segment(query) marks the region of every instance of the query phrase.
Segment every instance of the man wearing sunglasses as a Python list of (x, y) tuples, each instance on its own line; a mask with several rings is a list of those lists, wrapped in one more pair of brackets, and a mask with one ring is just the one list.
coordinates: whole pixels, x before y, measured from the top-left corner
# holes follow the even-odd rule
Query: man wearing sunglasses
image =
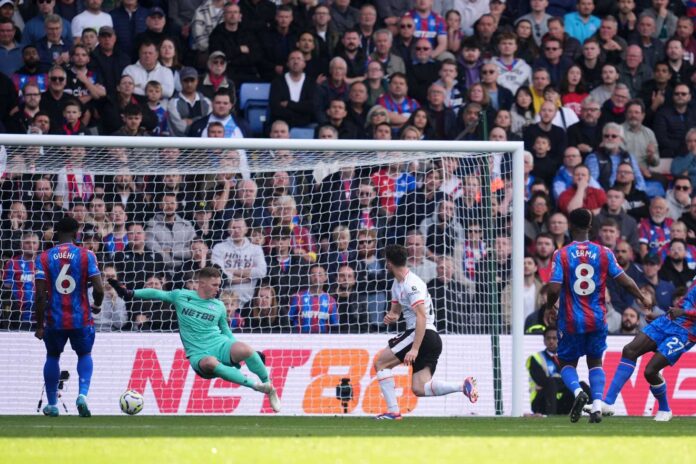
[(625, 163), (630, 165), (635, 177), (635, 188), (644, 192), (646, 188), (645, 180), (635, 157), (624, 149), (625, 132), (622, 126), (613, 122), (609, 122), (604, 127), (602, 132), (603, 139), (598, 150), (591, 154), (586, 158), (585, 163), (590, 170), (592, 177), (599, 181), (600, 185), (606, 190), (613, 185), (617, 178), (619, 167)]
[(40, 107), (42, 111), (48, 113), (51, 121), (63, 121), (63, 111), (65, 103), (73, 97), (69, 94), (65, 92), (67, 72), (61, 67), (56, 65), (52, 67), (48, 74), (48, 87), (46, 91), (42, 93)]
[(696, 127), (696, 110), (689, 107), (692, 99), (690, 86), (685, 83), (675, 85), (673, 93), (671, 105), (668, 101), (659, 109), (654, 118), (653, 127), (659, 145), (660, 153), (660, 157), (671, 158), (687, 153), (687, 147), (685, 141), (687, 131), (691, 128)]

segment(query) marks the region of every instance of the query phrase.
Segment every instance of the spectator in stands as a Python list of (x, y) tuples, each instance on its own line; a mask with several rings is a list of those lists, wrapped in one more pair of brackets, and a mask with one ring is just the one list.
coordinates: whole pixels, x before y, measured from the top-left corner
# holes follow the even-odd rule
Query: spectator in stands
[(288, 72), (283, 76), (277, 78), (272, 82), (269, 99), (271, 107), (271, 121), (280, 119), (288, 123), (289, 127), (306, 126), (313, 121), (314, 95), (316, 91), (316, 85), (305, 73), (305, 63), (304, 58), (298, 49), (289, 53), (287, 64)]
[(671, 281), (663, 279), (659, 276), (661, 261), (659, 256), (655, 254), (647, 254), (643, 260), (643, 277), (645, 282), (652, 287), (655, 293), (656, 305), (664, 311), (668, 311), (672, 304), (673, 299), (676, 289), (675, 285)]
[(444, 199), (440, 202), (436, 213), (422, 221), (420, 225), (420, 232), (426, 238), (427, 254), (428, 257), (437, 259), (444, 255), (453, 256), (457, 245), (463, 241), (465, 236), (463, 227), (456, 214), (456, 204), (451, 200)]
[(547, 283), (551, 276), (552, 256), (555, 250), (553, 237), (547, 233), (539, 233), (534, 242), (534, 257), (536, 262), (538, 275), (542, 282)]
[(248, 323), (243, 324), (253, 332), (278, 333), (287, 329), (287, 322), (283, 316), (282, 318), (279, 302), (277, 298), (275, 288), (267, 283), (262, 282), (256, 290), (255, 295), (251, 302), (251, 310), (248, 319)]
[(457, 118), (454, 110), (445, 105), (446, 93), (446, 89), (441, 85), (435, 83), (429, 87), (427, 101), (425, 106), (429, 119), (432, 123), (432, 129), (430, 137), (435, 140), (452, 140), (456, 134), (456, 130)]
[(347, 65), (346, 77), (346, 81), (349, 85), (358, 80), (362, 80), (366, 74), (367, 56), (360, 46), (360, 36), (357, 30), (348, 30), (342, 35), (340, 44), (336, 47), (335, 56), (343, 58)]
[(590, 91), (599, 86), (602, 82), (602, 71), (605, 61), (601, 54), (601, 50), (599, 42), (596, 37), (591, 37), (584, 42), (582, 50), (582, 56), (578, 58), (577, 63), (581, 70), (588, 90)]
[(309, 229), (302, 225), (302, 219), (298, 214), (297, 205), (295, 199), (288, 195), (281, 195), (273, 200), (270, 206), (272, 217), (274, 227), (285, 227), (291, 230), (292, 236), (292, 243), (293, 253), (299, 256), (307, 263), (314, 263), (317, 259), (317, 248), (316, 243)]
[(72, 47), (70, 61), (71, 65), (67, 70), (66, 91), (78, 99), (83, 107), (85, 114), (82, 119), (86, 127), (91, 124), (94, 119), (95, 111), (98, 101), (107, 95), (106, 88), (102, 85), (101, 78), (95, 73), (89, 69), (90, 57), (89, 52), (85, 46), (79, 44)]
[(559, 211), (555, 213), (551, 214), (547, 222), (548, 233), (552, 236), (556, 250), (570, 243), (570, 239), (568, 225), (568, 221), (565, 215)]
[(581, 103), (589, 96), (581, 67), (576, 64), (572, 64), (568, 69), (564, 77), (561, 81), (560, 87), (561, 99), (562, 105), (573, 111), (577, 117), (581, 117)]
[(336, 302), (339, 319), (339, 326), (338, 328), (341, 333), (356, 333), (367, 332), (366, 313), (360, 304), (360, 300), (359, 295), (355, 292), (356, 282), (356, 277), (354, 269), (349, 264), (343, 264), (338, 268), (336, 281), (331, 289), (330, 293)]
[(216, 122), (223, 124), (225, 138), (243, 138), (248, 137), (249, 133), (248, 127), (244, 120), (235, 116), (233, 112), (235, 102), (229, 92), (225, 89), (219, 89), (215, 93), (212, 99), (212, 113), (199, 119), (190, 126), (188, 134), (191, 137), (208, 137), (208, 128), (211, 123)]
[[(577, 147), (570, 145), (564, 152), (562, 165), (558, 169), (554, 177), (552, 187), (553, 196), (556, 202), (562, 193), (573, 184), (573, 169), (582, 163), (582, 157), (580, 152)], [(596, 188), (601, 188), (598, 182), (593, 177), (590, 180), (589, 186)]]
[(404, 240), (405, 245), (408, 251), (408, 261), (410, 270), (420, 277), (426, 284), (436, 277), (436, 272), (437, 264), (426, 257), (425, 239), (421, 232), (417, 229), (412, 229), (407, 234)]
[(221, 285), (226, 287), (228, 283), (226, 280), (226, 275), (223, 270), (218, 264), (209, 262), (211, 258), (209, 247), (205, 240), (198, 238), (194, 238), (190, 243), (190, 257), (184, 261), (180, 269), (174, 273), (171, 282), (173, 289), (182, 289), (189, 280), (196, 280), (198, 271), (206, 267), (214, 267), (218, 269), (223, 277)]
[(535, 112), (533, 102), (533, 97), (530, 88), (526, 86), (520, 86), (515, 94), (515, 100), (510, 110), (511, 120), (511, 130), (514, 135), (518, 137), (522, 137), (524, 129), (528, 126), (534, 123)]
[(18, 110), (6, 120), (6, 124), (8, 132), (22, 134), (28, 133), (32, 120), (40, 110), (40, 105), (41, 95), (38, 85), (31, 83), (27, 83), (23, 89), (22, 94), (24, 101), (18, 105)]
[[(490, 98), (490, 105), (495, 110), (508, 110), (511, 108), (513, 101), (513, 95), (511, 91), (505, 87), (498, 85), (498, 80), (499, 76), (498, 71), (498, 65), (492, 62), (484, 63), (484, 64), (481, 68), (481, 84), (486, 91)], [(457, 106), (453, 106), (453, 109), (457, 110)]]
[(474, 84), (480, 82), (480, 69), (483, 63), (481, 56), (481, 46), (472, 38), (468, 38), (463, 41), (457, 62), (459, 67), (458, 76), (459, 74), (462, 87), (468, 89)]
[(48, 113), (51, 121), (63, 121), (63, 110), (66, 103), (73, 98), (65, 92), (66, 80), (67, 75), (65, 70), (59, 66), (53, 66), (48, 74), (49, 85), (47, 90), (41, 94), (40, 110)]
[(652, 0), (652, 4), (651, 7), (645, 9), (643, 13), (655, 19), (656, 29), (654, 33), (654, 37), (659, 39), (664, 42), (669, 38), (673, 37), (676, 31), (677, 23), (677, 16), (668, 8), (669, 0)]
[(653, 78), (644, 83), (640, 93), (640, 99), (644, 102), (646, 109), (646, 115), (647, 123), (652, 126), (655, 114), (662, 106), (666, 102), (671, 102), (673, 99), (673, 87), (671, 83), (672, 71), (668, 64), (663, 62), (659, 62), (654, 65), (653, 72)]
[(599, 232), (599, 226), (607, 219), (612, 219), (618, 224), (620, 239), (627, 242), (637, 254), (639, 250), (638, 225), (635, 219), (627, 214), (624, 209), (625, 196), (623, 191), (617, 188), (613, 187), (607, 190), (606, 194), (607, 202), (593, 220), (593, 236)]
[(685, 84), (677, 84), (674, 88), (672, 101), (671, 105), (667, 103), (660, 108), (655, 115), (653, 126), (660, 150), (660, 156), (663, 158), (673, 158), (687, 152), (686, 141), (686, 134), (688, 130), (696, 126), (696, 109), (690, 107), (691, 97), (691, 90), (689, 85)]
[(388, 117), (392, 128), (396, 129), (401, 128), (408, 119), (413, 111), (421, 106), (418, 102), (408, 96), (407, 76), (398, 72), (391, 75), (389, 82), (389, 90), (377, 100), (377, 104), (382, 106), (388, 110)]
[(550, 143), (550, 148), (549, 157), (557, 162), (558, 160), (562, 159), (562, 155), (567, 146), (565, 131), (552, 123), (557, 111), (557, 106), (551, 102), (544, 102), (539, 113), (539, 122), (524, 129), (524, 143), (525, 149), (531, 151), (538, 136), (544, 136), (548, 138)]
[(331, 101), (335, 99), (341, 99), (347, 102), (349, 95), (349, 88), (346, 79), (347, 65), (344, 59), (339, 57), (334, 57), (329, 64), (329, 75), (327, 79), (318, 86), (314, 99), (315, 121), (322, 125), (329, 121), (326, 112)]
[(626, 53), (626, 61), (619, 64), (617, 69), (620, 76), (619, 81), (627, 85), (631, 96), (637, 97), (645, 83), (652, 78), (652, 69), (644, 62), (642, 50), (638, 45), (628, 45)]
[(549, 30), (548, 37), (554, 38), (560, 41), (560, 43), (562, 50), (562, 56), (568, 59), (572, 63), (581, 55), (582, 49), (581, 42), (566, 33), (563, 18), (556, 16), (549, 20), (548, 25)]
[[(526, 367), (529, 372), (531, 392), (530, 398), (532, 413), (545, 415), (567, 414), (572, 407), (573, 395), (564, 384), (560, 376), (560, 367), (557, 355), (558, 341), (557, 328), (546, 328), (543, 332), (543, 339), (545, 350), (533, 354), (526, 360)], [(578, 9), (581, 2), (592, 2), (592, 0), (579, 0)]]
[(534, 62), (534, 69), (544, 68), (548, 71), (550, 78), (550, 84), (558, 86), (562, 78), (572, 63), (571, 59), (564, 56), (563, 53), (562, 40), (549, 36), (542, 42), (542, 56)]
[(249, 224), (254, 228), (266, 228), (271, 226), (271, 217), (263, 204), (263, 200), (257, 199), (258, 187), (253, 179), (239, 181), (235, 190), (235, 200), (233, 204), (232, 210), (236, 216), (244, 217)]
[[(56, 0), (47, 0), (40, 2), (35, 2), (39, 13), (27, 21), (22, 32), (22, 44), (25, 45), (37, 43), (46, 36), (45, 20), (49, 15), (53, 15), (56, 4)], [(62, 40), (70, 46), (72, 43), (72, 37), (70, 27), (70, 22), (61, 17), (63, 23), (62, 28)]]
[(467, 322), (467, 312), (468, 296), (471, 292), (465, 285), (455, 279), (455, 271), (456, 267), (452, 258), (448, 256), (443, 256), (438, 262), (436, 268), (436, 277), (431, 280), (428, 284), (428, 291), (431, 296), (435, 315), (437, 329), (453, 333), (462, 333), (465, 329)]
[(626, 41), (618, 35), (618, 23), (615, 17), (608, 15), (602, 18), (599, 30), (597, 34), (603, 54), (607, 63), (618, 64), (625, 59), (625, 53), (627, 46)]
[(84, 160), (87, 150), (83, 147), (70, 147), (68, 154), (68, 158), (64, 166), (60, 171), (57, 177), (57, 184), (55, 190), (55, 199), (56, 203), (61, 204), (64, 210), (70, 210), (72, 201), (85, 202), (89, 202), (94, 195), (96, 181), (93, 174), (84, 169)]
[(256, 34), (241, 23), (242, 18), (239, 5), (229, 2), (224, 7), (224, 20), (214, 28), (210, 35), (209, 44), (209, 50), (211, 54), (216, 51), (221, 51), (225, 56), (228, 62), (227, 73), (230, 78), (236, 82), (254, 82), (260, 79), (264, 64), (268, 68), (262, 49), (256, 38)]
[(611, 333), (613, 335), (635, 335), (639, 333), (640, 319), (641, 321), (640, 315), (638, 310), (632, 307), (626, 307), (621, 316), (621, 325), (619, 330)]
[(632, 99), (626, 105), (626, 121), (623, 125), (626, 135), (626, 139), (624, 142), (626, 150), (630, 153), (637, 159), (641, 172), (646, 179), (653, 178), (653, 173), (650, 168), (655, 168), (660, 162), (657, 140), (653, 131), (643, 124), (646, 115), (643, 101), (638, 99)]
[(387, 272), (383, 260), (377, 255), (377, 230), (373, 229), (368, 230), (360, 229), (357, 234), (357, 260), (355, 264), (356, 278), (356, 292), (360, 297), (361, 304), (365, 307), (370, 330), (378, 330), (382, 324), (383, 316), (387, 306)]
[(640, 190), (645, 190), (645, 180), (635, 157), (623, 149), (623, 142), (625, 138), (623, 127), (615, 123), (607, 123), (602, 130), (603, 138), (600, 148), (588, 156), (585, 162), (590, 170), (592, 177), (596, 179), (605, 190), (616, 182), (618, 166), (624, 163), (629, 163), (633, 171), (635, 178), (635, 187)]
[(667, 191), (665, 198), (668, 204), (669, 211), (668, 216), (676, 221), (684, 214), (689, 212), (691, 203), (692, 189), (692, 184), (690, 178), (687, 176), (676, 176), (674, 179), (673, 188)]
[(558, 209), (566, 214), (578, 208), (588, 208), (594, 215), (599, 212), (606, 202), (606, 193), (600, 188), (594, 188), (589, 186), (590, 174), (590, 169), (584, 165), (578, 165), (573, 170), (573, 186), (565, 190), (560, 196), (558, 200)]
[[(681, 239), (687, 241), (685, 258), (687, 265), (691, 268), (696, 268), (696, 246), (688, 242), (688, 231), (685, 223), (676, 219), (672, 224), (670, 228), (670, 239)], [(657, 253), (661, 260), (666, 259), (669, 253), (669, 243), (666, 243), (659, 249)]]
[(432, 46), (427, 38), (422, 37), (416, 41), (415, 48), (415, 60), (410, 64), (407, 76), (409, 95), (417, 101), (422, 102), (426, 101), (427, 90), (430, 85), (438, 80), (438, 74), (441, 78), (439, 83), (444, 85), (448, 90), (453, 91), (456, 84), (456, 89), (457, 95), (461, 95), (456, 80), (456, 63), (448, 59), (448, 65), (445, 69), (450, 78), (445, 78), (442, 74), (444, 62), (442, 63), (435, 61), (431, 56)]
[(309, 274), (309, 286), (305, 289), (297, 292), (291, 301), (288, 317), (294, 332), (301, 333), (327, 333), (338, 332), (339, 317), (336, 302), (332, 296), (326, 292), (324, 287), (327, 281), (327, 274), (322, 266), (316, 264), (311, 267)]
[(649, 212), (649, 216), (640, 220), (639, 225), (639, 229), (640, 253), (642, 257), (649, 253), (657, 252), (664, 244), (670, 242), (670, 229), (673, 221), (668, 215), (668, 205), (665, 199), (661, 197), (655, 197), (650, 201)]
[(628, 213), (637, 220), (648, 216), (648, 209), (649, 199), (646, 193), (642, 190), (637, 189), (636, 186), (634, 170), (631, 163), (626, 163), (622, 162), (616, 172), (616, 181), (613, 186), (618, 188), (624, 192), (626, 199), (625, 207)]
[(145, 95), (145, 87), (148, 81), (157, 80), (161, 85), (164, 98), (171, 98), (174, 92), (174, 76), (169, 70), (161, 65), (158, 60), (159, 54), (156, 44), (146, 41), (140, 44), (139, 51), (139, 58), (136, 63), (128, 66), (124, 69), (123, 74), (132, 76), (135, 86), (133, 93), (137, 95)]
[[(104, 298), (101, 311), (93, 316), (94, 322), (95, 330), (104, 332), (119, 331), (125, 329), (128, 323), (128, 314), (125, 301), (118, 296), (113, 288), (108, 283), (104, 283)], [(119, 279), (114, 265), (107, 265), (103, 267), (102, 275), (105, 281), (109, 279)]]
[(616, 65), (610, 63), (606, 63), (601, 66), (601, 83), (592, 89), (590, 95), (602, 106), (612, 95), (620, 77)]
[(680, 175), (689, 177), (693, 186), (696, 181), (696, 128), (690, 128), (686, 134), (686, 139), (687, 153), (676, 157), (672, 162), (670, 169), (672, 175), (676, 176)]
[(360, 16), (360, 11), (356, 8), (350, 5), (350, 0), (335, 0), (330, 7), (331, 22), (338, 33), (342, 34), (349, 30), (353, 29), (359, 24)]
[(565, 29), (570, 36), (582, 43), (587, 39), (595, 34), (599, 30), (601, 23), (600, 19), (592, 14), (595, 8), (595, 4), (594, 0), (578, 0), (576, 6), (577, 11), (567, 13), (564, 17)]
[(129, 55), (122, 51), (120, 47), (116, 47), (116, 37), (114, 28), (106, 26), (99, 29), (98, 38), (99, 45), (92, 51), (91, 55), (90, 66), (100, 78), (102, 83), (106, 89), (108, 94), (113, 95), (117, 93), (117, 87), (123, 71), (130, 63)]
[(114, 30), (121, 50), (131, 57), (135, 58), (137, 51), (135, 47), (135, 36), (147, 30), (146, 22), (148, 15), (148, 9), (140, 5), (138, 0), (123, 0), (119, 6), (110, 11)]
[[(348, 114), (345, 101), (341, 99), (335, 99), (331, 101), (326, 113), (328, 118), (328, 124), (335, 128), (340, 139), (358, 139), (361, 132), (359, 128), (348, 119)], [(316, 135), (315, 138), (319, 138)]]
[[(102, 7), (103, 0), (85, 0), (85, 11), (82, 12), (73, 17), (71, 24), (71, 31), (74, 40), (79, 41), (82, 33), (83, 29), (89, 27), (98, 30), (102, 27), (105, 26), (113, 27), (112, 17), (101, 9)], [(60, 10), (56, 13), (61, 14)]]
[(15, 39), (15, 27), (11, 20), (4, 18), (0, 18), (0, 60), (0, 71), (8, 77), (11, 77), (15, 71), (23, 65), (22, 50), (19, 43)]
[(35, 181), (32, 191), (32, 199), (29, 203), (29, 218), (31, 225), (31, 230), (38, 231), (42, 231), (52, 226), (63, 214), (62, 208), (54, 203), (54, 199), (52, 182), (48, 179), (40, 178)]
[(665, 49), (666, 61), (672, 73), (670, 82), (674, 87), (678, 84), (690, 84), (693, 69), (689, 62), (685, 60), (683, 43), (679, 39), (673, 37), (666, 42)]
[(508, 32), (499, 34), (498, 43), (499, 55), (496, 59), (492, 61), (498, 68), (498, 74), (497, 83), (501, 86), (506, 88), (516, 94), (518, 89), (522, 86), (527, 86), (531, 78), (532, 68), (522, 59), (516, 59), (516, 54), (518, 47), (516, 37), (514, 34)]
[(197, 90), (198, 82), (198, 73), (194, 68), (188, 67), (184, 67), (180, 72), (180, 76), (182, 89), (175, 98), (169, 100), (167, 105), (168, 121), (168, 125), (173, 135), (181, 137), (186, 135), (192, 124), (211, 113), (212, 109), (212, 104), (210, 100)]
[(597, 235), (596, 240), (599, 244), (607, 248), (612, 251), (614, 251), (620, 239), (620, 232), (619, 225), (612, 218), (606, 218), (600, 224)]
[(523, 20), (528, 21), (533, 27), (533, 38), (537, 46), (541, 46), (543, 37), (548, 33), (548, 21), (552, 16), (546, 13), (547, 8), (549, 3), (548, 0), (531, 0), (530, 2), (531, 12), (517, 19), (516, 24)]
[(148, 131), (142, 126), (144, 118), (142, 109), (138, 104), (129, 103), (123, 110), (122, 114), (124, 122), (120, 129), (116, 131), (113, 135), (120, 136), (142, 136), (149, 135)]
[[(566, 131), (580, 120), (572, 109), (564, 107), (561, 98), (561, 93), (555, 86), (550, 85), (546, 87), (543, 93), (544, 100), (554, 103), (557, 107), (556, 115), (554, 117), (552, 124)], [(536, 116), (534, 120), (538, 122), (540, 117)]]
[(207, 60), (206, 56), (208, 53), (210, 35), (214, 29), (223, 19), (225, 0), (204, 0), (196, 9), (191, 24), (191, 46), (193, 50), (198, 56), (197, 63), (203, 63)]
[(533, 241), (540, 232), (547, 232), (546, 224), (551, 208), (550, 201), (546, 194), (540, 192), (532, 195), (526, 203), (527, 209), (525, 216), (525, 237), (531, 241)]
[(696, 275), (696, 271), (686, 263), (686, 242), (682, 239), (673, 239), (670, 240), (668, 257), (664, 261), (658, 273), (659, 278), (673, 283), (677, 287), (688, 287), (691, 281)]
[(527, 19), (519, 19), (515, 21), (515, 34), (517, 35), (518, 49), (517, 56), (529, 64), (533, 62), (539, 55), (539, 49), (537, 44), (536, 44), (532, 30), (532, 21)]
[(28, 219), (27, 207), (20, 201), (13, 201), (10, 205), (5, 214), (5, 219), (0, 223), (2, 226), (0, 236), (2, 239), (0, 250), (3, 258), (10, 258), (22, 251), (22, 237), (27, 232), (31, 232), (30, 228), (31, 224)]
[(171, 270), (177, 270), (190, 255), (190, 242), (195, 238), (195, 231), (191, 223), (177, 214), (178, 204), (176, 193), (164, 193), (160, 200), (160, 207), (161, 213), (157, 214), (148, 222), (146, 240), (147, 248), (161, 254), (166, 267)]
[(312, 24), (310, 30), (317, 41), (319, 55), (327, 61), (333, 57), (335, 48), (340, 40), (340, 34), (336, 28), (332, 18), (331, 12), (329, 6), (324, 4), (319, 4), (314, 9), (312, 16)]
[(271, 232), (270, 236), (271, 254), (267, 256), (268, 266), (268, 277), (272, 286), (277, 290), (277, 295), (280, 307), (285, 308), (289, 307), (291, 297), (297, 289), (306, 287), (306, 277), (308, 273), (306, 268), (306, 264), (302, 257), (294, 253), (292, 245), (293, 238), (291, 229), (284, 227), (274, 227)]
[(406, 67), (403, 59), (392, 50), (393, 42), (393, 37), (391, 32), (387, 29), (380, 29), (374, 32), (374, 40), (375, 48), (369, 57), (369, 62), (377, 61), (381, 64), (387, 76), (389, 76), (395, 72), (406, 73)]
[(629, 36), (629, 42), (639, 46), (643, 54), (645, 64), (652, 70), (657, 63), (664, 60), (664, 43), (654, 36), (656, 30), (654, 18), (648, 14), (641, 13), (637, 23), (637, 30), (633, 37)]
[[(20, 246), (10, 255), (3, 245), (3, 257), (10, 257), (4, 264), (2, 288), (9, 293), (9, 306), (9, 314), (5, 312), (7, 319), (2, 323), (8, 323), (5, 327), (11, 330), (32, 330), (35, 321), (34, 306), (34, 292), (35, 262), (39, 249), (39, 240), (38, 235), (29, 229), (21, 233)], [(10, 227), (20, 221), (16, 214), (10, 213)]]
[(177, 50), (181, 47), (178, 38), (174, 34), (167, 23), (165, 13), (163, 9), (156, 5), (149, 8), (145, 23), (146, 29), (135, 36), (134, 45), (135, 51), (139, 50), (141, 45), (146, 42), (153, 42), (158, 50), (165, 39), (171, 40)]
[(212, 99), (215, 93), (220, 89), (224, 89), (228, 91), (236, 101), (236, 92), (235, 83), (226, 76), (227, 62), (224, 53), (220, 51), (216, 51), (211, 53), (207, 61), (207, 71), (203, 76), (199, 83), (198, 90), (207, 98)]

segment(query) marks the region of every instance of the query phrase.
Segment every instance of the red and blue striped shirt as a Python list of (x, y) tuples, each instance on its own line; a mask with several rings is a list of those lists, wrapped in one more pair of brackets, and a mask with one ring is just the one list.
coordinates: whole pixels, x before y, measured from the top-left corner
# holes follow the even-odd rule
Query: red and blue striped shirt
[(92, 326), (93, 322), (88, 295), (88, 285), (90, 278), (100, 274), (94, 253), (86, 249), (66, 242), (44, 252), (37, 258), (35, 266), (36, 271), (35, 280), (45, 280), (48, 294), (48, 304), (46, 313), (46, 327), (56, 329), (74, 329)]
[(292, 300), (288, 315), (291, 324), (295, 332), (308, 333), (328, 333), (330, 326), (336, 326), (339, 322), (336, 302), (333, 297), (324, 292), (314, 296), (308, 289), (297, 293)]
[(12, 300), (18, 307), (21, 311), (21, 321), (29, 321), (33, 319), (32, 312), (34, 302), (35, 284), (34, 286), (35, 264), (33, 259), (25, 259), (21, 254), (8, 260), (5, 266), (3, 278), (3, 282), (4, 286), (11, 289)]
[(696, 281), (690, 285), (688, 292), (677, 306), (684, 309), (684, 314), (673, 320), (674, 323), (684, 328), (688, 333), (689, 341), (696, 343)]
[(608, 277), (616, 278), (624, 272), (612, 251), (606, 247), (587, 241), (579, 242), (575, 241), (554, 252), (550, 282), (561, 284), (559, 307), (558, 327), (563, 333), (572, 334), (579, 334), (593, 332), (607, 329), (605, 299), (606, 281)]

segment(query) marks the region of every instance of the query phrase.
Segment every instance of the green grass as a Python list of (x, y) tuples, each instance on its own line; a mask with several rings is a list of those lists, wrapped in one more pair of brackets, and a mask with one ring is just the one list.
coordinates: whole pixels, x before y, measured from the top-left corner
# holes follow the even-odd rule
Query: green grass
[(310, 463), (370, 463), (421, 464), (495, 462), (505, 464), (528, 462), (537, 464), (574, 462), (649, 463), (690, 463), (696, 448), (696, 418), (676, 418), (668, 423), (656, 423), (650, 418), (607, 418), (600, 424), (588, 424), (586, 417), (576, 424), (570, 424), (566, 417), (517, 419), (507, 418), (406, 418), (399, 422), (375, 421), (369, 418), (329, 417), (152, 417), (103, 416), (86, 419), (70, 416), (51, 418), (39, 416), (0, 417), (0, 463), (164, 463)]

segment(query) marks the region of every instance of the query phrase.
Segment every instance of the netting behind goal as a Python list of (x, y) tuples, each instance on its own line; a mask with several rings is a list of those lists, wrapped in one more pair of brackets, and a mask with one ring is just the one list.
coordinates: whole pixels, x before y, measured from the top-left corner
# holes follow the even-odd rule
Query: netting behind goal
[[(435, 376), (459, 381), (469, 374), (478, 377), (482, 396), (477, 406), (465, 405), (463, 395), (419, 399), (411, 393), (408, 367), (395, 369), (401, 410), (420, 415), (492, 414), (510, 411), (510, 403), (503, 404), (502, 381), (511, 384), (509, 349), (501, 358), (500, 340), (512, 332), (512, 204), (522, 206), (523, 198), (512, 198), (512, 152), (487, 152), (394, 150), (382, 143), (377, 150), (348, 150), (338, 142), (322, 141), (321, 149), (235, 149), (232, 141), (200, 143), (197, 148), (136, 146), (132, 139), (106, 146), (70, 146), (77, 138), (55, 139), (61, 146), (3, 144), (2, 222), (0, 226), (3, 278), (0, 335), (2, 389), (15, 400), (0, 407), (0, 413), (31, 413), (42, 391), (43, 344), (33, 338), (35, 258), (55, 243), (54, 223), (66, 214), (80, 223), (79, 242), (95, 253), (104, 279), (116, 277), (131, 288), (196, 289), (199, 268), (217, 266), (223, 275), (221, 298), (234, 336), (262, 352), (287, 414), (375, 414), (385, 409), (371, 363), (390, 338), (404, 329), (404, 321), (386, 327), (382, 320), (390, 305), (392, 279), (385, 267), (383, 249), (392, 242), (407, 246), (410, 269), (427, 283), (444, 346)], [(122, 301), (107, 284), (102, 313), (93, 317), (97, 333), (93, 352), (95, 368), (89, 402), (95, 414), (117, 414), (119, 394), (130, 388), (145, 394), (145, 414), (210, 413), (258, 414), (271, 412), (263, 396), (220, 380), (201, 379), (191, 370), (179, 340), (176, 313), (168, 304), (155, 301)], [(62, 399), (71, 414), (77, 389), (76, 358), (68, 346), (61, 359), (61, 369), (71, 374), (62, 384)], [(337, 385), (351, 385), (350, 397), (337, 398)]]

